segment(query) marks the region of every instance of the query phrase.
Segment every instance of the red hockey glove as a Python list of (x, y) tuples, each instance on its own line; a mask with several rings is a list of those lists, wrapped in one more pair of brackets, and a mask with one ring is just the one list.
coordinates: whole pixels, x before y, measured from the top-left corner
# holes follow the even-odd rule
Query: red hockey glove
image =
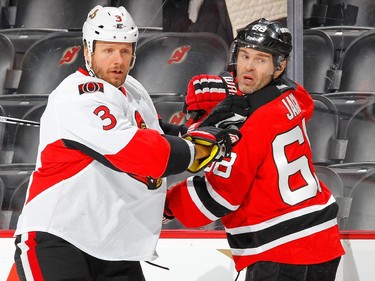
[(185, 125), (189, 126), (193, 123), (200, 121), (202, 118), (206, 117), (209, 112), (222, 100), (229, 94), (233, 95), (237, 95), (237, 89), (234, 82), (233, 78), (227, 71), (219, 76), (205, 74), (194, 76), (190, 81), (188, 85), (187, 92), (185, 99), (184, 111), (190, 115), (190, 118)]
[(200, 171), (213, 161), (221, 161), (225, 157), (229, 157), (232, 149), (232, 144), (233, 138), (237, 138), (236, 142), (242, 137), (241, 133), (237, 130), (233, 128), (222, 129), (213, 127), (200, 127), (193, 130), (184, 135), (183, 138), (193, 142), (197, 144), (207, 146), (211, 148), (210, 154), (206, 158), (194, 160), (193, 164), (188, 168), (189, 172), (196, 173)]

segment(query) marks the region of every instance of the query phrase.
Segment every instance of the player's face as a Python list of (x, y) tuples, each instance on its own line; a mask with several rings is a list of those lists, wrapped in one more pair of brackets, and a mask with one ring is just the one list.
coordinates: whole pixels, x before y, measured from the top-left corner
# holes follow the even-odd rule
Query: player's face
[(254, 49), (248, 48), (240, 48), (238, 53), (237, 60), (237, 70), (238, 86), (242, 93), (247, 94), (251, 94), (267, 85), (274, 79), (278, 77), (282, 72), (285, 67), (285, 63), (282, 64), (282, 68), (280, 70), (276, 70), (273, 63), (273, 59), (271, 54), (259, 51)]
[(92, 67), (97, 77), (102, 79), (110, 83), (116, 87), (120, 87), (124, 82), (126, 78), (128, 72), (130, 68), (130, 64), (132, 59), (132, 43), (116, 43), (110, 42), (96, 41), (95, 49), (92, 58)]

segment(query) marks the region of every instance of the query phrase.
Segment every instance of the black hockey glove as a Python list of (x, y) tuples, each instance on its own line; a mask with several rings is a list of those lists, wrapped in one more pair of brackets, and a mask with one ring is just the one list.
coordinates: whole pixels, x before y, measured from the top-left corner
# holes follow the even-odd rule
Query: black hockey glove
[(199, 127), (214, 126), (220, 128), (226, 128), (231, 126), (235, 126), (238, 128), (240, 128), (246, 120), (250, 113), (251, 105), (248, 96), (244, 95), (245, 96), (233, 95), (229, 95), (215, 107), (207, 117), (200, 123)]
[(238, 142), (242, 135), (237, 129), (231, 128), (224, 129), (212, 127), (200, 127), (188, 132), (188, 133), (183, 136), (184, 139), (191, 141), (197, 144), (207, 146), (211, 148), (210, 154), (206, 158), (194, 160), (193, 164), (187, 169), (189, 172), (196, 173), (200, 171), (213, 161), (221, 161), (225, 157), (229, 157), (231, 153), (232, 147), (232, 143)]

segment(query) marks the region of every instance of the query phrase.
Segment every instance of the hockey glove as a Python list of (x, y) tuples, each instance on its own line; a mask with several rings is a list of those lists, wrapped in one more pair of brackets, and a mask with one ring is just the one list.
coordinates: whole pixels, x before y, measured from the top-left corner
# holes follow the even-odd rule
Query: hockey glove
[(211, 148), (211, 150), (208, 156), (202, 159), (198, 159), (194, 160), (193, 164), (187, 169), (189, 172), (196, 173), (200, 171), (213, 161), (221, 161), (225, 157), (229, 157), (232, 149), (232, 139), (235, 135), (237, 142), (241, 137), (241, 133), (237, 130), (232, 128), (224, 129), (217, 128), (213, 127), (200, 127), (193, 130), (184, 135), (183, 138), (190, 141), (200, 145), (207, 146)]
[(233, 78), (228, 72), (223, 72), (220, 76), (204, 74), (194, 76), (189, 82), (185, 99), (184, 112), (188, 114), (190, 117), (186, 123), (188, 127), (193, 123), (200, 121), (209, 114), (214, 107), (228, 95), (237, 95), (237, 90)]
[(199, 126), (205, 127), (208, 126), (213, 126), (221, 128), (226, 128), (232, 126), (232, 125), (240, 128), (246, 120), (250, 113), (251, 106), (248, 96), (229, 95), (215, 107), (207, 117), (203, 120)]

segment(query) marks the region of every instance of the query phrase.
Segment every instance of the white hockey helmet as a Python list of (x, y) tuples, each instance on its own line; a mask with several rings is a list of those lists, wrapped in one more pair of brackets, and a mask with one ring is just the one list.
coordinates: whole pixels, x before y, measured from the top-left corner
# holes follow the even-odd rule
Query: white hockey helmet
[(96, 40), (110, 42), (116, 42), (133, 43), (133, 53), (135, 52), (135, 48), (138, 37), (138, 29), (128, 11), (123, 7), (103, 7), (98, 5), (89, 12), (82, 29), (83, 35), (83, 41), (85, 42), (90, 53), (94, 53), (94, 41)]

